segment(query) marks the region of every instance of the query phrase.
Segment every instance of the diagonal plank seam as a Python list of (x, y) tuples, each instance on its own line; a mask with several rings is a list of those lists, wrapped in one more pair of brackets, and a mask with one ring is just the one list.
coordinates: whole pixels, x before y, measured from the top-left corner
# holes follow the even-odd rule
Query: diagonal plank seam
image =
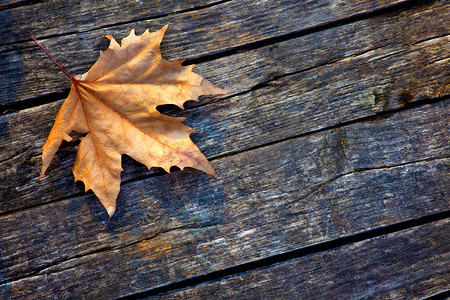
[(126, 248), (143, 242), (150, 241), (156, 239), (165, 234), (177, 231), (201, 229), (211, 228), (215, 227), (219, 225), (224, 225), (227, 223), (220, 224), (216, 224), (210, 224), (203, 226), (178, 226), (173, 228), (169, 228), (165, 230), (158, 232), (148, 237), (143, 238), (139, 239), (130, 240), (129, 242), (121, 244), (114, 246), (108, 246), (100, 247), (96, 250), (85, 253), (83, 253), (64, 259), (54, 261), (45, 266), (37, 268), (34, 272), (30, 272), (17, 277), (6, 280), (7, 281), (0, 282), (0, 286), (5, 284), (9, 284), (15, 282), (25, 279), (42, 276), (46, 276), (51, 274), (55, 274), (78, 267), (75, 265), (60, 268), (52, 271), (52, 269), (58, 268), (59, 265), (73, 261), (102, 253), (107, 253), (109, 252), (121, 250)]
[[(100, 253), (120, 250), (142, 242), (153, 240), (165, 234), (179, 230), (203, 229), (216, 227), (219, 226), (225, 226), (231, 222), (224, 222), (222, 223), (213, 223), (202, 226), (177, 226), (173, 228), (169, 228), (165, 230), (141, 239), (135, 239), (131, 241), (113, 246), (107, 246), (99, 247), (98, 249), (53, 262), (46, 266), (37, 268), (35, 272), (29, 273), (16, 278), (13, 278), (1, 283), (3, 284), (38, 275), (48, 275), (56, 272), (45, 273), (47, 269), (49, 269), (72, 260)], [(345, 174), (336, 176), (329, 180), (320, 184), (311, 192), (300, 198), (285, 204), (288, 205), (299, 201), (307, 197), (324, 186), (344, 176), (347, 176), (355, 173), (359, 173), (381, 169), (389, 169), (407, 165), (411, 165), (425, 161), (429, 162), (437, 160), (444, 160), (449, 158), (449, 156), (442, 156), (444, 157), (424, 159), (400, 164), (392, 166), (383, 166), (379, 168), (367, 168), (356, 171), (349, 172)], [(358, 235), (362, 233), (356, 233), (349, 236)], [(29, 210), (33, 208), (28, 208), (21, 211)], [(46, 205), (44, 203), (38, 206)], [(58, 270), (59, 273), (64, 270)], [(296, 216), (293, 214), (289, 216)]]
[[(215, 2), (194, 7), (176, 11), (172, 12), (162, 13), (158, 15), (152, 16), (148, 18), (140, 18), (119, 22), (114, 23), (96, 27), (92, 27), (88, 30), (73, 31), (69, 31), (59, 34), (53, 34), (36, 36), (41, 40), (73, 35), (84, 33), (93, 32), (99, 30), (111, 28), (118, 26), (139, 23), (139, 22), (157, 20), (169, 16), (173, 16), (191, 12), (200, 11), (203, 9), (205, 9), (221, 5), (236, 0), (222, 0)], [(0, 44), (0, 46), (15, 46), (28, 43), (28, 40), (18, 40), (18, 41)], [(30, 0), (33, 2), (39, 3), (42, 1)], [(2, 11), (1, 6), (0, 11)]]
[[(237, 96), (241, 96), (266, 87), (272, 85), (270, 84), (278, 80), (287, 78), (298, 75), (302, 73), (307, 72), (326, 66), (330, 66), (335, 63), (344, 61), (348, 59), (356, 59), (370, 52), (389, 47), (391, 45), (387, 44), (382, 46), (372, 48), (359, 53), (357, 53), (317, 64), (313, 66), (286, 73), (279, 75), (273, 76), (269, 79), (263, 82), (257, 84), (243, 91), (237, 92), (232, 92), (225, 96), (220, 97), (221, 100), (227, 100)], [(0, 116), (18, 112), (27, 109), (36, 107), (58, 101), (68, 93), (69, 89), (65, 89), (64, 92), (58, 92), (40, 96), (21, 101), (20, 102), (7, 105), (0, 105)], [(448, 36), (447, 34), (442, 36), (434, 37), (415, 43), (406, 46), (414, 46), (421, 43), (440, 39)], [(403, 51), (391, 52), (383, 56), (376, 57), (376, 59), (383, 59), (387, 57), (401, 53), (408, 53), (412, 51)], [(185, 108), (185, 111), (202, 107), (211, 103), (212, 101), (199, 103), (192, 107)], [(202, 62), (198, 62), (187, 60), (185, 60), (184, 65), (197, 64)]]
[(222, 279), (222, 278), (247, 272), (252, 271), (290, 260), (300, 258), (308, 255), (312, 255), (338, 248), (371, 239), (380, 237), (434, 222), (444, 220), (450, 218), (450, 211), (445, 211), (397, 223), (368, 230), (351, 235), (338, 238), (317, 244), (315, 244), (297, 249), (252, 261), (238, 265), (232, 266), (221, 270), (195, 276), (182, 280), (159, 286), (141, 292), (130, 294), (120, 299), (141, 299), (152, 296), (156, 296), (168, 292)]
[[(438, 98), (421, 100), (410, 103), (406, 106), (391, 110), (378, 112), (372, 115), (371, 115), (330, 126), (322, 128), (286, 138), (263, 144), (253, 147), (247, 149), (224, 153), (219, 155), (212, 156), (208, 158), (210, 161), (232, 156), (261, 148), (296, 139), (331, 130), (343, 128), (350, 125), (370, 121), (377, 120), (380, 118), (388, 118), (394, 114), (416, 108), (422, 107), (426, 105), (435, 104), (441, 102), (443, 103), (450, 99), (450, 95)], [(131, 180), (123, 181), (124, 185), (126, 183), (138, 181), (150, 177), (159, 176), (166, 173), (157, 171), (149, 175), (141, 176)], [(6, 163), (11, 160), (23, 155), (23, 153), (21, 153), (2, 160), (0, 164)], [(40, 158), (42, 154), (37, 154), (33, 155), (29, 155), (29, 159), (36, 158)], [(66, 199), (66, 197), (59, 199), (54, 200), (58, 201)], [(77, 145), (74, 141), (72, 145)], [(8, 213), (12, 213), (15, 211), (11, 211)], [(70, 199), (73, 196), (69, 196)]]
[[(0, 115), (18, 111), (25, 109), (56, 101), (58, 96), (61, 92), (54, 93), (31, 98), (20, 101), (21, 102), (5, 105), (0, 105)], [(211, 57), (207, 59), (202, 59), (202, 57), (206, 57), (210, 54), (203, 55), (198, 58), (193, 58), (185, 60), (184, 65), (196, 64), (222, 58), (222, 57), (229, 56), (239, 53), (249, 51), (267, 46), (268, 46), (269, 39), (265, 39), (263, 40), (247, 44), (241, 49), (236, 51), (232, 51), (228, 54), (224, 53), (229, 50), (224, 50), (223, 55), (219, 55), (216, 57)], [(353, 55), (331, 60), (331, 61), (291, 73), (287, 73), (281, 76), (288, 76), (313, 69), (318, 66), (321, 66), (350, 57), (356, 57), (370, 51), (389, 46), (390, 44), (373, 48), (359, 54), (357, 53)], [(302, 34), (298, 34), (290, 38), (277, 40), (269, 44), (272, 45), (283, 42), (316, 32), (321, 30), (311, 30), (311, 32), (306, 32)], [(352, 22), (341, 22), (341, 19), (336, 26), (338, 27), (347, 25), (356, 22), (365, 20), (363, 19)], [(249, 46), (255, 43), (259, 43), (258, 47), (251, 47)], [(395, 12), (399, 13), (403, 12), (403, 9)], [(440, 36), (432, 37), (429, 39), (439, 38)], [(264, 82), (257, 85), (263, 85), (266, 83)], [(322, 30), (326, 30), (330, 28), (325, 28)], [(46, 99), (40, 100), (41, 97)], [(228, 96), (234, 95), (233, 93)], [(1, 54), (4, 51), (0, 51)], [(275, 39), (276, 37), (271, 38)]]
[(342, 27), (350, 24), (355, 23), (369, 19), (383, 16), (389, 14), (399, 14), (411, 8), (427, 7), (438, 0), (428, 1), (428, 4), (423, 3), (418, 5), (415, 0), (411, 0), (402, 3), (398, 3), (392, 6), (374, 10), (369, 12), (357, 14), (351, 16), (326, 23), (317, 25), (312, 27), (290, 32), (276, 36), (252, 42), (222, 50), (210, 54), (206, 54), (196, 57), (190, 59), (186, 59), (185, 64), (197, 64), (214, 60), (224, 57), (261, 48), (270, 45), (275, 45), (287, 41), (305, 36), (314, 33), (334, 28)]
[[(275, 44), (332, 28), (339, 27), (354, 23), (371, 18), (375, 18), (388, 14), (399, 14), (411, 8), (417, 8), (429, 6), (439, 0), (432, 0), (418, 4), (416, 0), (410, 0), (404, 2), (398, 3), (391, 6), (377, 9), (367, 12), (352, 15), (341, 19), (299, 30), (286, 33), (276, 36), (264, 39), (217, 51), (210, 54), (206, 54), (186, 60), (186, 63), (195, 64), (202, 62), (209, 61), (226, 56), (263, 47), (269, 44)], [(126, 21), (117, 23), (110, 25), (99, 27), (84, 31), (74, 31), (58, 34), (36, 36), (39, 40), (43, 41), (54, 38), (65, 36), (75, 35), (81, 33), (92, 32), (103, 29), (112, 28), (118, 25), (131, 25), (135, 23), (157, 19), (171, 15), (197, 11), (193, 8), (180, 11), (177, 13), (168, 13), (160, 17), (142, 18), (138, 20)], [(235, 0), (225, 0), (201, 6), (201, 9), (223, 4)], [(27, 40), (4, 44), (0, 46), (13, 46), (30, 44)], [(5, 53), (20, 50), (14, 49), (4, 51), (0, 50), (0, 53)]]
[(321, 128), (304, 133), (270, 142), (261, 144), (256, 146), (247, 148), (242, 150), (232, 151), (226, 152), (222, 154), (209, 157), (208, 159), (211, 161), (228, 157), (247, 152), (274, 145), (288, 141), (306, 137), (330, 130), (341, 129), (351, 125), (356, 124), (378, 120), (381, 118), (388, 118), (397, 113), (407, 111), (415, 108), (419, 108), (427, 105), (431, 105), (450, 100), (450, 96), (441, 97), (430, 99), (420, 100), (415, 102), (409, 103), (406, 106), (395, 109), (384, 111), (379, 112), (375, 112), (374, 114), (339, 123), (339, 124), (329, 126)]
[[(448, 100), (450, 100), (450, 96), (445, 96), (447, 97), (416, 101), (407, 106), (392, 110), (379, 112), (368, 116), (330, 126), (294, 136), (263, 144), (243, 150), (240, 150), (232, 152), (227, 152), (219, 155), (208, 157), (208, 160), (212, 161), (236, 155), (285, 142), (306, 137), (330, 130), (339, 129), (344, 128), (353, 124), (361, 123), (376, 120), (380, 118), (388, 118), (394, 114), (427, 105), (434, 104)], [(83, 192), (79, 192), (47, 202), (30, 206), (24, 209), (14, 210), (4, 213), (0, 213), (0, 217), (11, 214), (18, 213), (24, 210), (29, 210), (49, 204), (67, 200), (78, 196), (87, 195)], [(137, 177), (129, 180), (122, 181), (122, 186), (149, 178), (160, 176), (166, 174), (164, 171), (156, 171), (153, 173)], [(24, 154), (19, 154), (0, 162), (1, 164), (13, 159)], [(30, 158), (39, 158), (43, 155), (39, 154), (37, 155), (31, 155)]]
[(30, 5), (37, 4), (44, 2), (48, 2), (48, 0), (40, 1), (42, 0), (22, 0), (22, 1), (15, 3), (9, 4), (5, 4), (0, 6), (0, 11), (2, 11), (16, 8)]

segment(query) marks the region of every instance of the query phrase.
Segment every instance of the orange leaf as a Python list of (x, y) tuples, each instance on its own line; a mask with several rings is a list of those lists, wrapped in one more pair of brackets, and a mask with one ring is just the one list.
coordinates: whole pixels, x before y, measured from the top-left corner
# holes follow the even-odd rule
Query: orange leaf
[(206, 158), (188, 137), (195, 130), (182, 124), (183, 118), (170, 117), (159, 113), (156, 109), (157, 105), (174, 104), (183, 109), (183, 103), (189, 100), (196, 100), (200, 95), (221, 94), (228, 93), (191, 71), (193, 66), (181, 66), (182, 61), (167, 61), (162, 58), (159, 46), (167, 26), (152, 34), (147, 30), (141, 36), (136, 36), (133, 29), (120, 45), (110, 36), (106, 37), (111, 41), (107, 51), (101, 52), (98, 60), (87, 73), (80, 76), (71, 77), (72, 85), (70, 93), (57, 115), (55, 123), (43, 148), (41, 179), (63, 140), (71, 140), (70, 134), (74, 132), (86, 134), (81, 140), (74, 165), (72, 170), (76, 181), (80, 180), (84, 182), (86, 191), (92, 189), (111, 217), (114, 213), (117, 197), (120, 191), (121, 155), (126, 154), (150, 168), (161, 167), (168, 172), (171, 166), (192, 167), (214, 175), (214, 170)]

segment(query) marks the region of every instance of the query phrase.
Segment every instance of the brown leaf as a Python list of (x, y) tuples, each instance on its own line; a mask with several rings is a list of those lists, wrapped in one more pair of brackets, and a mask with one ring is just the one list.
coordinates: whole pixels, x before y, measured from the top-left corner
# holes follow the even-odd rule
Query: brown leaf
[(86, 191), (92, 189), (111, 217), (114, 213), (117, 197), (120, 190), (121, 155), (126, 154), (150, 168), (161, 167), (168, 172), (171, 166), (177, 166), (181, 169), (191, 166), (214, 176), (214, 170), (206, 158), (188, 137), (195, 130), (182, 124), (183, 118), (170, 117), (159, 113), (156, 109), (157, 105), (174, 104), (183, 109), (183, 103), (189, 100), (196, 100), (200, 95), (221, 94), (228, 93), (191, 71), (193, 66), (181, 66), (182, 61), (167, 61), (162, 58), (159, 46), (167, 26), (152, 34), (147, 30), (141, 36), (136, 36), (133, 29), (120, 45), (110, 36), (106, 37), (111, 41), (107, 51), (101, 52), (98, 60), (87, 73), (80, 76), (71, 77), (72, 85), (70, 93), (57, 115), (55, 123), (43, 148), (41, 179), (63, 140), (71, 140), (70, 134), (75, 132), (87, 135), (81, 140), (74, 165), (72, 170), (76, 181), (80, 180), (84, 182)]

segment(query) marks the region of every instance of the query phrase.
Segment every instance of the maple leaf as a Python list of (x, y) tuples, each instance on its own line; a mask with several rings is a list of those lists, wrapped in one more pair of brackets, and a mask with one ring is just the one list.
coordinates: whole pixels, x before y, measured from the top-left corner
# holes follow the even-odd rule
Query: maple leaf
[(99, 199), (111, 217), (114, 213), (118, 194), (120, 190), (121, 156), (126, 154), (149, 168), (160, 167), (170, 173), (170, 166), (177, 166), (181, 169), (191, 166), (214, 176), (214, 170), (206, 158), (189, 138), (195, 130), (182, 124), (185, 118), (165, 116), (156, 110), (157, 105), (174, 104), (181, 108), (186, 100), (197, 100), (200, 95), (226, 94), (226, 92), (192, 71), (193, 65), (182, 67), (182, 61), (167, 61), (161, 57), (160, 44), (168, 24), (158, 31), (151, 33), (147, 30), (141, 36), (136, 36), (134, 30), (119, 44), (110, 36), (106, 36), (110, 41), (109, 48), (100, 54), (98, 61), (85, 74), (72, 77), (62, 69), (32, 35), (33, 40), (40, 46), (71, 80), (72, 84), (70, 92), (57, 115), (54, 125), (43, 148), (41, 178), (44, 174), (63, 140), (71, 141), (70, 134), (76, 133), (85, 134), (80, 143), (72, 170), (76, 181), (80, 180), (84, 182), (86, 191), (91, 189)]

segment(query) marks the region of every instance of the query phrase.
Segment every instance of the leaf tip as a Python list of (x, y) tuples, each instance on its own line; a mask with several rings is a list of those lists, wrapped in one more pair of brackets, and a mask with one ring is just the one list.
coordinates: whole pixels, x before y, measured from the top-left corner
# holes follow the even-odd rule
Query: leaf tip
[(41, 167), (41, 171), (40, 174), (38, 178), (40, 179), (38, 180), (42, 180), (44, 178), (47, 167), (48, 166), (44, 165)]
[(219, 88), (221, 90), (217, 91), (220, 93), (217, 95), (226, 95), (231, 94), (229, 92), (223, 89)]
[(210, 163), (206, 160), (206, 162), (204, 163), (200, 163), (202, 164), (197, 167), (194, 167), (204, 172), (209, 175), (214, 176), (216, 174), (214, 169)]
[(107, 207), (106, 208), (107, 212), (109, 216), (109, 219), (114, 215), (115, 211), (115, 207), (113, 206), (109, 206)]

